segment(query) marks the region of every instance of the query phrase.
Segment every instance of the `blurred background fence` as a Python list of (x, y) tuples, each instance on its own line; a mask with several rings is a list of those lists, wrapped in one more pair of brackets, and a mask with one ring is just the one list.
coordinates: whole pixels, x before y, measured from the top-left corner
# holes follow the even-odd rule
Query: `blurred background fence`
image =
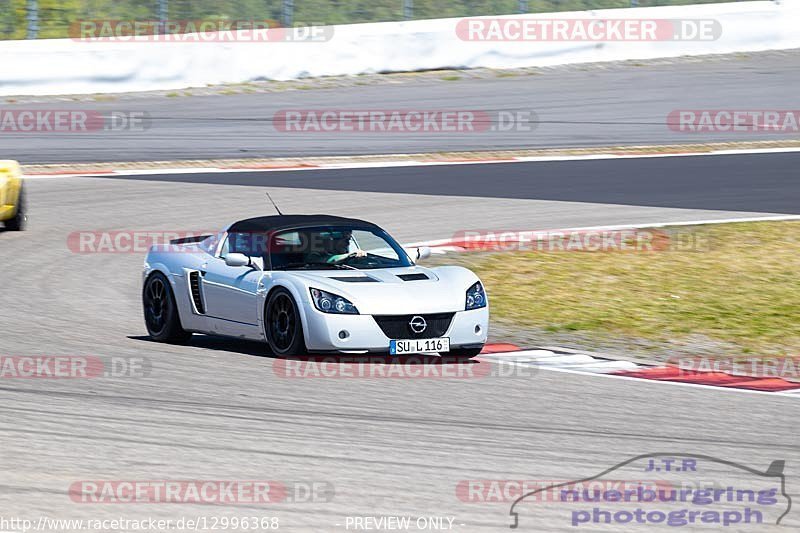
[(437, 18), (615, 8), (625, 7), (707, 3), (729, 0), (297, 0), (0, 0), (0, 39), (67, 38), (70, 24), (82, 20), (141, 20), (146, 21), (169, 20), (275, 20), (286, 26), (357, 23)]

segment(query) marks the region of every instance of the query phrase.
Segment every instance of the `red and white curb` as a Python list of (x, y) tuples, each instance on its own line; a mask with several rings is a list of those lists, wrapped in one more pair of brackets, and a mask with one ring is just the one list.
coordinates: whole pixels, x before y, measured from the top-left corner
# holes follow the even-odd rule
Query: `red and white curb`
[[(177, 161), (175, 167), (138, 169), (115, 168), (111, 162), (106, 166), (99, 164), (94, 168), (75, 170), (34, 171), (25, 173), (26, 178), (36, 179), (47, 178), (92, 177), (206, 173), (271, 172), (337, 169), (382, 168), (451, 165), (480, 165), (500, 163), (621, 159), (703, 156), (800, 152), (799, 147), (778, 147), (776, 148), (726, 149), (705, 151), (645, 152), (636, 153), (614, 152), (574, 155), (506, 156), (477, 159), (453, 157), (435, 160), (425, 159), (406, 159), (394, 161), (348, 161), (321, 163), (286, 162), (241, 164), (222, 167), (181, 167)], [(401, 157), (405, 154), (382, 154), (374, 157)]]
[(664, 384), (683, 385), (715, 389), (733, 390), (741, 392), (762, 393), (800, 398), (800, 383), (777, 377), (767, 377), (736, 375), (725, 372), (681, 369), (677, 366), (646, 364), (598, 356), (566, 349), (522, 349), (514, 344), (487, 344), (482, 353), (478, 356), (480, 360), (508, 365), (515, 365), (543, 370), (593, 375), (626, 379), (647, 380)]

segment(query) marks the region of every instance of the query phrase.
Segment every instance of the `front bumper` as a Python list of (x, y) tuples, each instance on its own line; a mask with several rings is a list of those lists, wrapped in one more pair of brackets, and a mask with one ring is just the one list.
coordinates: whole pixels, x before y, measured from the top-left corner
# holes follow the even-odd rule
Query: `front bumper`
[[(371, 315), (350, 315), (328, 314), (309, 309), (306, 314), (306, 322), (304, 330), (306, 345), (309, 351), (367, 352), (388, 352), (390, 339), (384, 333)], [(449, 337), (451, 350), (459, 347), (480, 345), (487, 343), (489, 315), (488, 307), (480, 309), (456, 312), (448, 328), (442, 337)], [(346, 332), (347, 336), (341, 339), (340, 332)]]

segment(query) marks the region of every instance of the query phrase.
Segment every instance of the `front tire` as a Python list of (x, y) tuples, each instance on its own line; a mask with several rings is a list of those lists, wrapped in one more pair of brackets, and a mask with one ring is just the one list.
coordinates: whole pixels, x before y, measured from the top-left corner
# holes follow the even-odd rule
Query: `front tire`
[(23, 189), (21, 186), (19, 193), (15, 217), (4, 222), (5, 229), (9, 231), (19, 231), (23, 230), (26, 222), (24, 193), (23, 195)]
[(297, 305), (289, 291), (283, 288), (278, 288), (271, 293), (266, 303), (264, 323), (266, 338), (273, 355), (284, 357), (305, 354), (306, 350), (304, 340), (302, 323)]
[(152, 339), (159, 342), (183, 344), (188, 341), (193, 335), (182, 328), (174, 296), (169, 282), (165, 275), (160, 272), (155, 272), (148, 277), (143, 289), (143, 305), (145, 322), (149, 334)]

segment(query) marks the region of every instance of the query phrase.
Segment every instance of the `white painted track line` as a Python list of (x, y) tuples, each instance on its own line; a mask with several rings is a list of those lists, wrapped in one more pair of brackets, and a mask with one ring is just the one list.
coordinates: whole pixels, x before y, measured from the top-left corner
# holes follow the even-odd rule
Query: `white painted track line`
[(541, 368), (563, 368), (579, 370), (590, 373), (602, 373), (637, 369), (641, 366), (632, 362), (596, 358), (588, 354), (558, 353), (548, 350), (523, 350), (516, 352), (503, 352), (483, 355), (479, 358), (504, 363), (514, 363), (521, 366), (527, 366)]

